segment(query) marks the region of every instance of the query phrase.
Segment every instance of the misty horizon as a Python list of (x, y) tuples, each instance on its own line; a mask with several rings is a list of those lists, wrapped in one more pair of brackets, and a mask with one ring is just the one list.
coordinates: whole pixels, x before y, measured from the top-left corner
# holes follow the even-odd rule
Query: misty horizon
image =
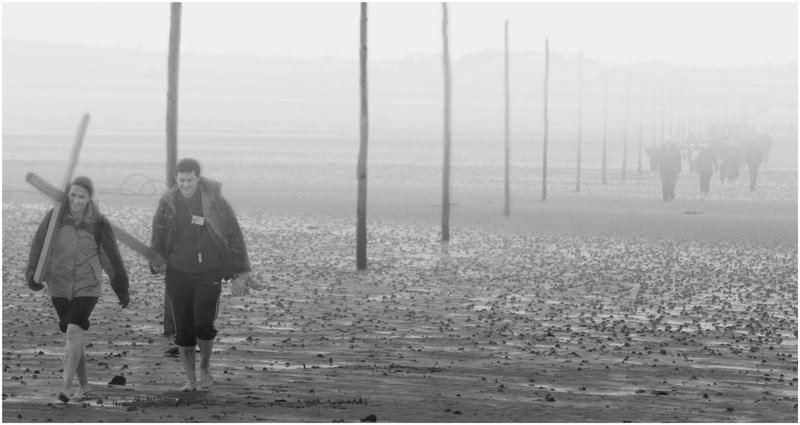
[[(627, 3), (533, 2), (495, 3), (451, 2), (449, 6), (450, 57), (455, 60), (485, 50), (503, 50), (505, 22), (509, 27), (509, 47), (511, 51), (542, 51), (547, 38), (552, 50), (575, 56), (582, 52), (587, 57), (613, 66), (646, 62), (663, 62), (677, 65), (744, 66), (797, 61), (797, 5), (789, 3), (705, 3), (633, 2)], [(183, 53), (201, 53), (358, 59), (358, 3), (323, 3), (212, 3), (184, 2), (180, 48)], [(39, 4), (4, 3), (3, 40), (54, 41), (68, 44), (131, 48), (166, 53), (169, 24), (169, 6), (165, 3), (43, 3)], [(368, 27), (370, 61), (403, 60), (416, 55), (441, 54), (441, 2), (381, 2), (369, 5)]]
[[(695, 128), (722, 118), (751, 120), (766, 111), (797, 111), (797, 64), (729, 68), (677, 67), (654, 63), (628, 67), (609, 67), (585, 57), (581, 97), (578, 59), (550, 51), (549, 102), (553, 133), (576, 134), (578, 105), (582, 102), (584, 126), (589, 136), (600, 131), (607, 108), (609, 132), (617, 137), (622, 130), (626, 108), (630, 114), (629, 131), (636, 131), (640, 124), (649, 135), (653, 125), (678, 126), (677, 120), (692, 121)], [(342, 59), (274, 58), (182, 53), (179, 99), (180, 131), (215, 131), (353, 134), (357, 129), (357, 61)], [(92, 129), (117, 128), (163, 130), (166, 86), (166, 54), (126, 49), (5, 40), (4, 45), (4, 132), (21, 131), (25, 128), (74, 127), (75, 116), (87, 111), (101, 119), (93, 121)], [(421, 131), (439, 137), (441, 126), (442, 84), (441, 57), (425, 56), (401, 61), (370, 61), (368, 78), (371, 125), (374, 137)], [(503, 99), (503, 52), (485, 51), (453, 61), (454, 128), (458, 136), (461, 130), (479, 137), (502, 133)], [(544, 58), (535, 53), (510, 53), (510, 94), (512, 137), (540, 137)], [(317, 117), (313, 128), (304, 130), (303, 117)], [(780, 127), (797, 125), (789, 113)]]

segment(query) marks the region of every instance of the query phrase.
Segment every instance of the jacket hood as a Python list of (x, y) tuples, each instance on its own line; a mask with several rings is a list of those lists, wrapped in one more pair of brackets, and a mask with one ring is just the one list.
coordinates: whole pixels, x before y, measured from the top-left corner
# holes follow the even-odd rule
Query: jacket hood
[[(95, 200), (91, 200), (87, 207), (87, 214), (83, 217), (82, 223), (95, 223), (101, 221), (103, 218), (98, 205)], [(64, 205), (64, 206), (60, 215), (60, 220), (66, 220), (71, 222), (73, 219), (69, 209), (69, 205)]]
[[(198, 186), (197, 190), (201, 192), (204, 196), (209, 196), (216, 198), (221, 196), (221, 189), (222, 183), (218, 181), (206, 178), (201, 176), (198, 182)], [(179, 189), (176, 185), (164, 192), (161, 199), (174, 208), (175, 197)]]

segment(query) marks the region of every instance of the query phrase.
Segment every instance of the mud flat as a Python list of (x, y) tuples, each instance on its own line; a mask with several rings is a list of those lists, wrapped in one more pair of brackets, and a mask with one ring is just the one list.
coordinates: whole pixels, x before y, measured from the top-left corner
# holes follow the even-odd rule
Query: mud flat
[[(629, 197), (555, 195), (546, 203), (517, 201), (512, 216), (503, 219), (494, 196), (460, 195), (453, 210), (452, 242), (440, 244), (435, 192), (417, 194), (417, 202), (407, 203), (402, 189), (372, 195), (368, 272), (354, 271), (355, 205), (320, 190), (235, 193), (231, 185), (254, 265), (269, 289), (236, 299), (223, 291), (213, 365), (217, 383), (208, 392), (176, 393), (181, 377), (179, 360), (161, 356), (169, 343), (161, 335), (163, 285), (128, 248), (122, 248), (132, 278), (132, 305), (120, 312), (109, 288), (94, 312), (87, 348), (91, 395), (81, 402), (57, 403), (63, 339), (46, 296), (28, 290), (21, 277), (32, 235), (49, 204), (33, 192), (5, 192), (3, 202), (3, 422), (258, 422), (357, 422), (373, 414), (378, 421), (407, 422), (797, 422), (797, 200), (680, 199), (672, 203)], [(134, 197), (110, 194), (103, 197), (103, 208), (112, 221), (147, 241), (156, 195)], [(117, 374), (128, 378), (125, 386), (106, 385)]]

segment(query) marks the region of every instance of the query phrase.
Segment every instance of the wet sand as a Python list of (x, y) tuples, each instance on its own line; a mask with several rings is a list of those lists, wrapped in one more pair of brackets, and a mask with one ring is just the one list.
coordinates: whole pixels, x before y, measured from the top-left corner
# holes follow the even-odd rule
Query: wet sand
[[(589, 186), (586, 194), (553, 193), (545, 203), (534, 194), (517, 194), (510, 217), (504, 217), (496, 195), (464, 191), (453, 197), (450, 244), (439, 242), (440, 214), (438, 191), (394, 188), (370, 191), (369, 271), (355, 271), (355, 187), (280, 186), (258, 191), (223, 178), (244, 230), (254, 267), (269, 288), (237, 299), (224, 289), (212, 362), (216, 383), (209, 391), (178, 393), (181, 371), (179, 360), (161, 356), (169, 344), (161, 334), (163, 283), (126, 247), (121, 248), (131, 275), (132, 306), (121, 312), (109, 287), (94, 313), (86, 347), (92, 395), (81, 402), (58, 403), (63, 339), (46, 296), (28, 290), (21, 277), (32, 235), (49, 204), (32, 191), (3, 193), (3, 418), (4, 422), (258, 422), (357, 422), (373, 414), (380, 422), (797, 422), (797, 200), (753, 199), (746, 192), (704, 200), (689, 196), (667, 204), (654, 197), (608, 196)], [(157, 195), (126, 196), (105, 194), (102, 208), (113, 222), (146, 240)], [(125, 386), (106, 385), (116, 374), (128, 378)]]

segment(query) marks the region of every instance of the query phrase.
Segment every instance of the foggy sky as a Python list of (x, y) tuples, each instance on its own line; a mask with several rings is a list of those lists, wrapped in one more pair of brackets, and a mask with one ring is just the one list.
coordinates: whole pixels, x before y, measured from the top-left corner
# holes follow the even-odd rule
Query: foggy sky
[[(545, 38), (549, 38), (550, 50), (568, 54), (581, 52), (595, 60), (613, 64), (660, 61), (676, 65), (730, 66), (797, 62), (798, 16), (796, 3), (752, 3), (730, 2), (694, 3), (671, 2), (511, 3), (450, 2), (450, 53), (454, 58), (488, 49), (503, 49), (503, 26), (506, 19), (510, 21), (510, 47), (512, 51), (543, 51)], [(188, 53), (229, 53), (255, 55), (289, 55), (301, 57), (324, 57), (357, 58), (359, 3), (227, 3), (183, 2), (181, 50)], [(3, 39), (56, 42), (83, 45), (114, 46), (164, 52), (168, 51), (169, 3), (13, 3), (3, 2)], [(371, 60), (402, 60), (414, 54), (441, 54), (441, 24), (442, 8), (440, 2), (369, 2), (369, 56)]]

